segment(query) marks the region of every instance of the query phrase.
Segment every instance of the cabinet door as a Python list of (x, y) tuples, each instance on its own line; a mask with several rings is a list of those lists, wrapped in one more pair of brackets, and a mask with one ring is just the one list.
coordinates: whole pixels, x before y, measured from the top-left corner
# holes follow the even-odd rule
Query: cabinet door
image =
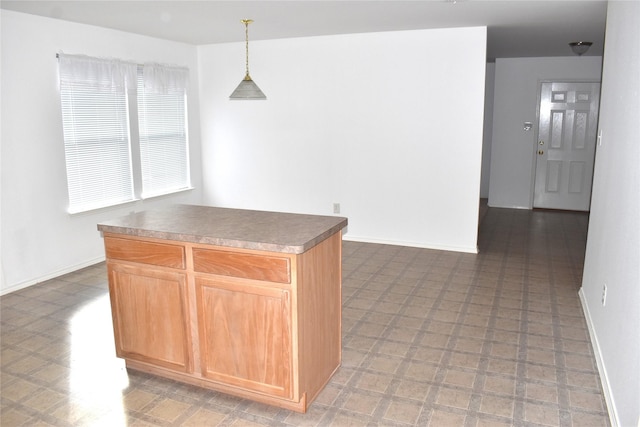
[(150, 363), (183, 372), (191, 372), (191, 349), (190, 336), (188, 328), (186, 282), (185, 274), (115, 263), (109, 263), (109, 281), (116, 348), (116, 352), (119, 357)]
[(253, 286), (213, 279), (196, 278), (202, 372), (203, 377), (227, 384), (286, 398), (291, 398), (291, 372), (292, 368), (291, 331), (291, 309), (290, 294), (288, 290), (270, 287)]

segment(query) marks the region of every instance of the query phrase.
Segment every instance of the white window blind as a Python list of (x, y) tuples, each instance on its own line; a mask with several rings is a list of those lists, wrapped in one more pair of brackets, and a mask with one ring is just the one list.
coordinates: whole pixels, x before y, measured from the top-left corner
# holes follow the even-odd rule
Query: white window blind
[(135, 76), (135, 65), (117, 61), (110, 61), (80, 56), (59, 55), (60, 87), (70, 212), (79, 212), (134, 200), (134, 194), (132, 174), (126, 90), (131, 83), (131, 76)]
[[(154, 64), (142, 66), (127, 62), (94, 58), (78, 55), (59, 54), (60, 87), (70, 212), (75, 213), (137, 200), (137, 196), (150, 197), (190, 188), (190, 179), (187, 130), (186, 91), (188, 69)], [(131, 117), (137, 117), (139, 126), (131, 126)], [(131, 162), (139, 157), (140, 164)], [(138, 114), (129, 114), (131, 109)]]
[(156, 64), (145, 64), (138, 72), (138, 107), (139, 135), (142, 181), (142, 197), (145, 198), (182, 190), (190, 187), (187, 126), (186, 89), (188, 69), (164, 66)]

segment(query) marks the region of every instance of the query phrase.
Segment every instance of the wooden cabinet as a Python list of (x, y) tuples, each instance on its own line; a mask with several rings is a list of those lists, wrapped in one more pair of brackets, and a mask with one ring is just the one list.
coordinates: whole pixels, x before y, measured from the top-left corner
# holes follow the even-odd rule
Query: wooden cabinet
[(116, 353), (118, 357), (149, 363), (182, 372), (190, 372), (192, 363), (190, 339), (188, 329), (186, 286), (186, 274), (112, 263), (109, 267), (110, 295), (112, 308)]
[(213, 280), (198, 278), (196, 282), (201, 359), (201, 372), (205, 378), (279, 397), (291, 398), (292, 345), (291, 340), (291, 312), (290, 291), (271, 287), (243, 285), (223, 280)]
[(272, 252), (104, 233), (117, 355), (125, 359), (128, 367), (301, 412), (305, 411), (340, 366), (341, 358), (341, 233), (337, 232), (301, 254)]

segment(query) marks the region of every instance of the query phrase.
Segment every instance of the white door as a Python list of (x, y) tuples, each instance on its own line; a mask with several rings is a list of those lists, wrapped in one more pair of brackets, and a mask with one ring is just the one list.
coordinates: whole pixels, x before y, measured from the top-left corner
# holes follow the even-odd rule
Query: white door
[(600, 84), (592, 82), (550, 82), (541, 84), (539, 132), (537, 145), (534, 198), (533, 208), (561, 209), (565, 210), (588, 211), (590, 207), (591, 191), (597, 128)]

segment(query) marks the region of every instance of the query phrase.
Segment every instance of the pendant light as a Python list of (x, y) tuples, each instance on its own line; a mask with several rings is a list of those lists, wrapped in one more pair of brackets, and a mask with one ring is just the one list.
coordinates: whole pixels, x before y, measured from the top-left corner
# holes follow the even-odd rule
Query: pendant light
[(251, 78), (249, 72), (248, 25), (254, 21), (250, 19), (244, 19), (240, 21), (245, 25), (245, 36), (246, 44), (245, 42), (246, 60), (246, 73), (244, 78), (230, 96), (230, 100), (267, 100), (265, 95)]

